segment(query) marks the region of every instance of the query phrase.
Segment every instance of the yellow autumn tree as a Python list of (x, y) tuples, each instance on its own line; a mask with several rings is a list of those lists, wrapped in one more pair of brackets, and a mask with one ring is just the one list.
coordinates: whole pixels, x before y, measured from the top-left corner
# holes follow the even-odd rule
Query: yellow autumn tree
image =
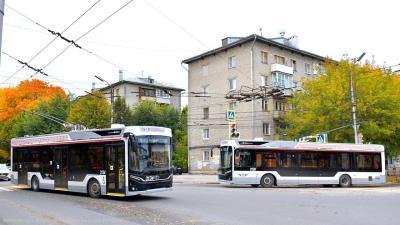
[[(326, 63), (326, 74), (320, 74), (316, 79), (303, 81), (302, 88), (304, 90), (294, 93), (293, 98), (289, 102), (293, 105), (293, 109), (286, 116), (284, 120), (288, 127), (284, 132), (290, 139), (323, 133), (328, 131), (328, 138), (330, 142), (345, 142), (354, 143), (354, 133), (351, 125), (352, 121), (351, 104), (349, 90), (349, 74), (351, 70), (353, 74), (353, 84), (356, 101), (357, 117), (359, 124), (359, 133), (363, 134), (363, 139), (365, 143), (383, 144), (386, 148), (388, 153), (392, 155), (400, 153), (400, 80), (393, 74), (380, 68), (375, 68), (370, 65), (356, 65), (347, 61)], [(333, 131), (330, 130), (341, 127), (344, 128)]]

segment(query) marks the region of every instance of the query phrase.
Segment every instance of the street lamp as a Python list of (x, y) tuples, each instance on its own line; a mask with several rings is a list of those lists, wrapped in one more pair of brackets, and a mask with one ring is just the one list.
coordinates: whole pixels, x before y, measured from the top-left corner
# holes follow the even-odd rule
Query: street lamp
[[(354, 132), (355, 144), (358, 144), (358, 131), (356, 115), (356, 106), (354, 94), (353, 83), (353, 66), (352, 66), (349, 73), (350, 91), (352, 110), (353, 126)], [(358, 62), (364, 57), (366, 53), (364, 52), (356, 59), (354, 59), (354, 64)]]
[(114, 90), (112, 85), (108, 82), (102, 78), (96, 75), (94, 77), (101, 81), (105, 83), (110, 87), (111, 91), (110, 95), (111, 101), (111, 125), (113, 124), (113, 120), (114, 104)]

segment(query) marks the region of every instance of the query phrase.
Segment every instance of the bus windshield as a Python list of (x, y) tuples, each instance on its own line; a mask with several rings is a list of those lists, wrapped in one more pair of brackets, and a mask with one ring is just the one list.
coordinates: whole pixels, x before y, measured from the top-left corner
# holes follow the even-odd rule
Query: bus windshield
[(130, 147), (129, 155), (130, 159), (129, 168), (131, 170), (137, 171), (158, 170), (168, 170), (169, 166), (171, 145), (171, 138), (164, 136), (137, 136), (136, 139), (138, 146), (136, 150)]

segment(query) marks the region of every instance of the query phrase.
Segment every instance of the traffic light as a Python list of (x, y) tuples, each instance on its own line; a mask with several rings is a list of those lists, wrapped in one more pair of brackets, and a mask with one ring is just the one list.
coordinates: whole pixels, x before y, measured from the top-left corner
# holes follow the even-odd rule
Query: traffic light
[(236, 123), (232, 123), (231, 125), (230, 123), (230, 138), (239, 138), (240, 136), (240, 134), (237, 130), (237, 128)]

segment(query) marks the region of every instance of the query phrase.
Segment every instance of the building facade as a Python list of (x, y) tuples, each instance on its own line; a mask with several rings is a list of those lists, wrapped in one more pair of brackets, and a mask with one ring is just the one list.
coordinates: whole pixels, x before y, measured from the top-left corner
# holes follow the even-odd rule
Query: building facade
[(111, 101), (111, 97), (115, 99), (121, 97), (125, 99), (127, 105), (130, 107), (135, 105), (142, 100), (148, 100), (163, 104), (169, 105), (176, 108), (180, 110), (181, 108), (181, 93), (185, 90), (183, 89), (169, 86), (158, 83), (153, 79), (149, 77), (147, 78), (138, 78), (134, 81), (128, 80), (123, 80), (121, 75), (118, 82), (111, 84), (106, 87), (97, 90), (104, 94), (104, 97)]
[[(322, 64), (326, 58), (303, 50), (298, 49), (297, 37), (285, 38), (283, 34), (281, 37), (268, 39), (257, 35), (252, 35), (242, 38), (226, 38), (221, 41), (223, 46), (185, 60), (181, 63), (188, 64), (188, 92), (198, 94), (190, 97), (188, 101), (189, 107), (189, 173), (216, 173), (219, 165), (219, 153), (216, 147), (223, 139), (230, 139), (231, 126), (226, 120), (226, 113), (228, 109), (234, 110), (236, 114), (236, 128), (240, 135), (240, 139), (252, 139), (257, 138), (267, 140), (280, 139), (278, 132), (283, 125), (280, 120), (283, 114), (292, 107), (285, 100), (291, 96), (291, 91), (301, 86), (302, 79), (311, 79), (317, 76), (319, 69), (323, 70)], [(248, 98), (254, 92), (264, 90), (266, 93), (278, 89), (280, 94), (274, 97), (257, 98), (255, 96)], [(227, 97), (231, 92), (248, 97), (243, 99)]]

